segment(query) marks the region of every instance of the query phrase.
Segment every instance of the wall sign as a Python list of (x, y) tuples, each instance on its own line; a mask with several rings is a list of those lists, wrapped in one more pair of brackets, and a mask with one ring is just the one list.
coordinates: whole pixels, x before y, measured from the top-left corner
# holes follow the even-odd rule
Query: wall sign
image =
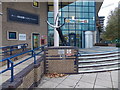
[(88, 19), (73, 19), (75, 20), (71, 19), (66, 19), (66, 21), (64, 22), (69, 23), (88, 23)]
[(62, 50), (58, 50), (58, 54), (61, 54), (59, 55), (64, 54), (65, 54), (65, 53), (64, 49), (60, 49)]
[(18, 34), (16, 31), (7, 31), (7, 39), (10, 40), (17, 40)]
[(19, 34), (19, 40), (21, 40), (25, 41), (26, 39), (26, 34)]
[(25, 12), (13, 9), (8, 8), (7, 12), (8, 10), (8, 19), (9, 21), (13, 21), (25, 23), (38, 24), (39, 24), (39, 16), (38, 15)]
[(39, 3), (38, 0), (33, 0), (33, 7), (39, 8), (37, 7), (39, 7)]

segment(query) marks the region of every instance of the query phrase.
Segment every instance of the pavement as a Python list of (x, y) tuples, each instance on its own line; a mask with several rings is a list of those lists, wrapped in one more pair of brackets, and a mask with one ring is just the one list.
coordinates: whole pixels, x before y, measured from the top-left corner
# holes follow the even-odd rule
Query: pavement
[(56, 78), (51, 78), (44, 76), (41, 82), (37, 88), (55, 88), (53, 89), (58, 88), (83, 88), (96, 89), (100, 88), (100, 90), (104, 89), (109, 90), (114, 90), (115, 88), (119, 88), (120, 90), (120, 80), (118, 80), (119, 75), (118, 77), (119, 74), (120, 76), (120, 72), (118, 71), (113, 71), (109, 72), (104, 72), (96, 73), (80, 74), (73, 74), (62, 77)]
[[(96, 90), (94, 89), (104, 90), (102, 89), (109, 90), (117, 90), (114, 88), (120, 89), (120, 81), (118, 77), (119, 77), (120, 73), (120, 71), (116, 70), (118, 71), (103, 72), (95, 73), (79, 74), (74, 74), (68, 75), (64, 77), (58, 78), (51, 78), (44, 76), (41, 82), (37, 88), (35, 89), (39, 88), (37, 89), (43, 88), (41, 89), (48, 88), (52, 88), (56, 89), (61, 88), (65, 88), (65, 90), (68, 88), (70, 89), (70, 88), (72, 89), (83, 88), (78, 90), (83, 90), (85, 88), (89, 90), (89, 89)], [(83, 54), (91, 54), (111, 52), (118, 51), (119, 49), (120, 48), (112, 47), (103, 47), (105, 46), (101, 47), (97, 46), (96, 47), (85, 49), (79, 49), (80, 53)]]
[[(36, 90), (38, 87), (38, 89), (43, 88), (41, 89), (48, 88), (55, 88), (53, 89), (58, 88), (87, 88), (92, 89), (101, 88), (105, 88), (109, 90), (114, 90), (111, 88), (120, 88), (120, 80), (118, 80), (118, 75), (120, 75), (120, 72), (118, 71), (112, 71), (110, 72), (105, 72), (97, 73), (81, 74), (74, 74), (68, 75), (64, 77), (60, 78), (49, 78), (45, 76), (42, 78), (41, 82), (37, 88), (36, 86)], [(118, 51), (119, 49), (115, 47), (92, 47), (94, 48), (86, 49), (80, 49), (80, 51), (82, 54), (99, 53), (114, 51)], [(16, 66), (14, 71), (14, 75), (21, 71), (22, 70), (34, 61), (32, 57), (26, 64), (26, 62), (21, 64), (21, 65)], [(7, 71), (7, 72), (0, 75), (0, 85), (4, 82), (10, 78), (10, 71)], [(0, 67), (0, 71), (6, 68), (6, 66), (2, 67)], [(25, 58), (27, 57), (25, 57), (20, 60), (19, 60), (14, 63), (19, 63), (17, 62), (21, 61)], [(38, 56), (37, 58), (39, 58)]]

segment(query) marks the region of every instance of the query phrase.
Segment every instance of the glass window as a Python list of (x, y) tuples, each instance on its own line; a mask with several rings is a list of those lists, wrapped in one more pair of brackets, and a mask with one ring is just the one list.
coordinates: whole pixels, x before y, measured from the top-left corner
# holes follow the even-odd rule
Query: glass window
[(62, 31), (64, 29), (68, 29), (68, 25), (64, 25), (62, 28)]
[(69, 13), (69, 19), (70, 17), (72, 20), (72, 16), (75, 16), (75, 12), (70, 13), (72, 12)]
[(83, 13), (83, 18), (88, 18), (88, 13)]
[(70, 30), (73, 29), (75, 30), (75, 24), (73, 23), (74, 24), (69, 24), (69, 28)]
[(95, 28), (95, 26), (93, 25), (89, 25), (89, 30), (94, 30)]
[(80, 13), (76, 13), (76, 18), (79, 19), (81, 14)]
[(95, 24), (95, 20), (91, 19), (89, 19), (89, 24)]
[(76, 24), (76, 30), (81, 30), (81, 25), (80, 24)]
[(89, 12), (95, 12), (95, 7), (89, 7)]
[(85, 12), (88, 12), (88, 7), (83, 7), (83, 11)]
[(75, 11), (75, 6), (69, 6), (69, 11)]
[(17, 40), (18, 38), (18, 33), (13, 31), (8, 31), (7, 34), (7, 39), (10, 40)]
[(89, 6), (95, 6), (95, 2), (94, 1), (90, 1), (89, 4)]
[(81, 7), (76, 7), (76, 11), (79, 12), (80, 12)]
[(82, 25), (82, 30), (88, 30), (88, 25)]
[(53, 17), (53, 12), (48, 12), (48, 17)]
[(68, 6), (66, 6), (62, 8), (61, 11), (68, 11)]
[(96, 16), (95, 15), (94, 13), (89, 13), (89, 18), (90, 18), (94, 19), (92, 18)]
[(83, 2), (77, 1), (76, 0), (76, 5), (82, 6)]
[(50, 23), (54, 23), (54, 19), (52, 18), (48, 18), (48, 20)]
[(48, 29), (54, 29), (52, 27), (48, 25)]
[(73, 30), (71, 30), (70, 29), (69, 34), (74, 33), (75, 33), (75, 32), (74, 28)]
[(74, 3), (68, 4), (71, 5), (75, 5), (75, 3), (75, 1), (73, 0), (74, 2)]
[(83, 1), (83, 6), (88, 6), (88, 1)]
[(62, 16), (64, 17), (68, 17), (69, 15), (69, 13), (67, 12), (62, 12)]

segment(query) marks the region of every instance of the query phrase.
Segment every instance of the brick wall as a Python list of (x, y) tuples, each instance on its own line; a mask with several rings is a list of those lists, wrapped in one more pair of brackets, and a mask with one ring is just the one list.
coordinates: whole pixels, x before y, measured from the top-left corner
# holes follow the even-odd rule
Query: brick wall
[[(29, 45), (27, 46), (31, 47), (32, 46), (31, 43), (32, 43), (31, 38), (32, 40), (31, 36), (31, 33), (39, 33), (41, 35), (47, 35), (47, 23), (45, 22), (47, 19), (47, 3), (45, 2), (38, 3), (40, 4), (40, 7), (38, 8), (34, 8), (32, 7), (32, 3), (30, 2), (3, 2), (2, 5), (2, 10), (4, 14), (2, 17), (2, 39), (3, 37), (2, 45), (5, 46), (11, 45), (15, 45), (23, 43), (28, 43)], [(35, 14), (39, 15), (40, 18), (39, 21), (40, 24), (37, 25), (36, 23), (36, 25), (32, 24), (28, 24), (16, 22), (10, 21), (7, 20), (7, 8), (9, 8), (22, 11), (33, 14)], [(26, 41), (12, 40), (7, 40), (7, 31), (16, 31), (21, 34), (26, 34), (27, 38), (27, 40)], [(1, 19), (1, 15), (0, 17)]]

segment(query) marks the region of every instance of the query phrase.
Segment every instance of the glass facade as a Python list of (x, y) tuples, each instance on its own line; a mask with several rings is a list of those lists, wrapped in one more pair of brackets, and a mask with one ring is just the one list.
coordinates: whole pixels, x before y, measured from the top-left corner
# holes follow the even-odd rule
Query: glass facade
[[(64, 21), (64, 18), (66, 18), (65, 24), (61, 29), (66, 41), (67, 41), (67, 45), (74, 46), (76, 46), (80, 48), (84, 48), (85, 45), (84, 42), (85, 37), (84, 36), (85, 31), (95, 31), (96, 24), (95, 23), (95, 2), (93, 1), (77, 1), (73, 3), (61, 2), (59, 4), (60, 9), (59, 10), (60, 14), (60, 18), (59, 18), (61, 25)], [(53, 4), (52, 3), (48, 3), (48, 21), (52, 24), (54, 23), (53, 6)], [(49, 26), (48, 27), (48, 42), (50, 46), (53, 46), (53, 42), (55, 42), (53, 40), (54, 36), (53, 31), (54, 33), (54, 29)], [(60, 40), (60, 45), (62, 45), (61, 41)]]

